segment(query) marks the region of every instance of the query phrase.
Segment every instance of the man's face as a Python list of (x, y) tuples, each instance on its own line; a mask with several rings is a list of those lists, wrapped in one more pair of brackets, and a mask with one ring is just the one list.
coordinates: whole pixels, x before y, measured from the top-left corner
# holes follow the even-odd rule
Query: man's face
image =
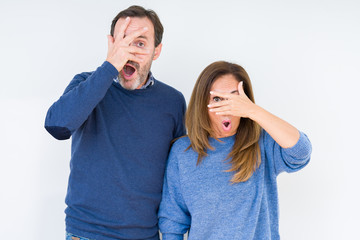
[[(233, 116), (229, 115), (218, 115), (214, 112), (209, 112), (209, 116), (211, 124), (211, 127), (215, 135), (214, 137), (221, 138), (231, 136), (236, 134), (238, 128), (240, 123), (240, 117)], [(228, 74), (220, 77), (214, 82), (211, 88), (211, 91), (215, 91), (221, 93), (229, 93), (238, 95), (239, 94), (238, 90), (238, 86), (239, 82), (235, 78), (233, 75)], [(210, 95), (209, 104), (211, 104), (225, 100), (218, 96)]]
[[(141, 18), (137, 17), (132, 17), (128, 26), (125, 31), (125, 35), (124, 37), (137, 30), (143, 29), (144, 27), (148, 27), (148, 31), (143, 34), (135, 39), (130, 45), (145, 49), (150, 51), (150, 54), (145, 55), (141, 55), (143, 62), (137, 62), (129, 61), (119, 73), (119, 81), (122, 87), (129, 90), (139, 89), (146, 82), (151, 67), (152, 61), (158, 58), (161, 50), (161, 43), (155, 48), (155, 43), (154, 27), (152, 23), (149, 19), (145, 17)], [(125, 23), (125, 18), (120, 18), (115, 25), (114, 34), (115, 39), (120, 30), (120, 26)]]

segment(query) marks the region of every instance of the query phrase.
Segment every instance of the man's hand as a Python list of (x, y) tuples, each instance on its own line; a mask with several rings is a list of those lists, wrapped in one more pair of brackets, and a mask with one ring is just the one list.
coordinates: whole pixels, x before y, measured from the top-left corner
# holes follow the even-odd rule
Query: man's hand
[(120, 26), (119, 33), (113, 37), (110, 35), (108, 35), (108, 51), (106, 61), (110, 62), (116, 69), (120, 72), (126, 63), (130, 60), (136, 62), (143, 62), (142, 56), (150, 53), (150, 51), (145, 49), (140, 48), (135, 46), (131, 46), (131, 44), (136, 38), (140, 36), (147, 31), (148, 31), (147, 27), (133, 32), (126, 36), (125, 37), (125, 32), (130, 22), (130, 17), (127, 17), (124, 24)]

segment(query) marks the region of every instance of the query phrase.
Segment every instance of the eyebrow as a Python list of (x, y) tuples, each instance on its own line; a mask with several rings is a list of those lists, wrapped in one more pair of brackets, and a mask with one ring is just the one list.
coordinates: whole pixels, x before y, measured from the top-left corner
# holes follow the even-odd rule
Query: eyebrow
[[(230, 94), (239, 93), (239, 91), (238, 90), (234, 90), (230, 92)], [(229, 93), (227, 92), (218, 92), (221, 93)], [(216, 92), (218, 91), (216, 90), (212, 90)]]
[[(141, 35), (136, 38), (134, 39), (141, 38), (147, 40), (149, 39), (145, 36), (143, 35)], [(124, 38), (128, 35), (124, 34)]]

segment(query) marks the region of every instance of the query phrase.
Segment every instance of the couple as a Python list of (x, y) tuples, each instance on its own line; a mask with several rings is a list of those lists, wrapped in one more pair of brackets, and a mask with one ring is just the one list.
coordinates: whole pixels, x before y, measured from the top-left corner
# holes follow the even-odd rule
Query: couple
[[(305, 134), (255, 104), (250, 80), (245, 70), (238, 65), (225, 62), (214, 62), (204, 69), (196, 82), (186, 114), (184, 127), (184, 117), (186, 105), (183, 95), (176, 90), (157, 80), (150, 71), (152, 61), (160, 57), (163, 27), (156, 13), (138, 6), (131, 6), (118, 14), (113, 20), (108, 38), (108, 52), (106, 61), (94, 72), (85, 72), (75, 76), (61, 97), (48, 109), (44, 128), (58, 140), (72, 138), (70, 172), (66, 202), (66, 228), (68, 240), (91, 239), (103, 240), (118, 239), (159, 239), (158, 228), (162, 233), (163, 239), (183, 239), (183, 234), (189, 230), (189, 239), (201, 240), (212, 239), (279, 239), (278, 220), (278, 202), (276, 176), (282, 172), (294, 172), (304, 167), (310, 159), (311, 145)], [(175, 142), (171, 148), (172, 141), (177, 138)]]

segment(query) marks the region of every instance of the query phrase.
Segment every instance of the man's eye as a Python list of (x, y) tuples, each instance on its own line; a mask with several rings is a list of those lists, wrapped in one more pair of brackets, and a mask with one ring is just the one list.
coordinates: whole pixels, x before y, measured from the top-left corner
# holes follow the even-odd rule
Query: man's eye
[(137, 41), (136, 46), (141, 48), (145, 47), (145, 44), (142, 42), (138, 42)]
[(215, 102), (220, 102), (222, 99), (219, 97), (214, 97), (213, 100)]

